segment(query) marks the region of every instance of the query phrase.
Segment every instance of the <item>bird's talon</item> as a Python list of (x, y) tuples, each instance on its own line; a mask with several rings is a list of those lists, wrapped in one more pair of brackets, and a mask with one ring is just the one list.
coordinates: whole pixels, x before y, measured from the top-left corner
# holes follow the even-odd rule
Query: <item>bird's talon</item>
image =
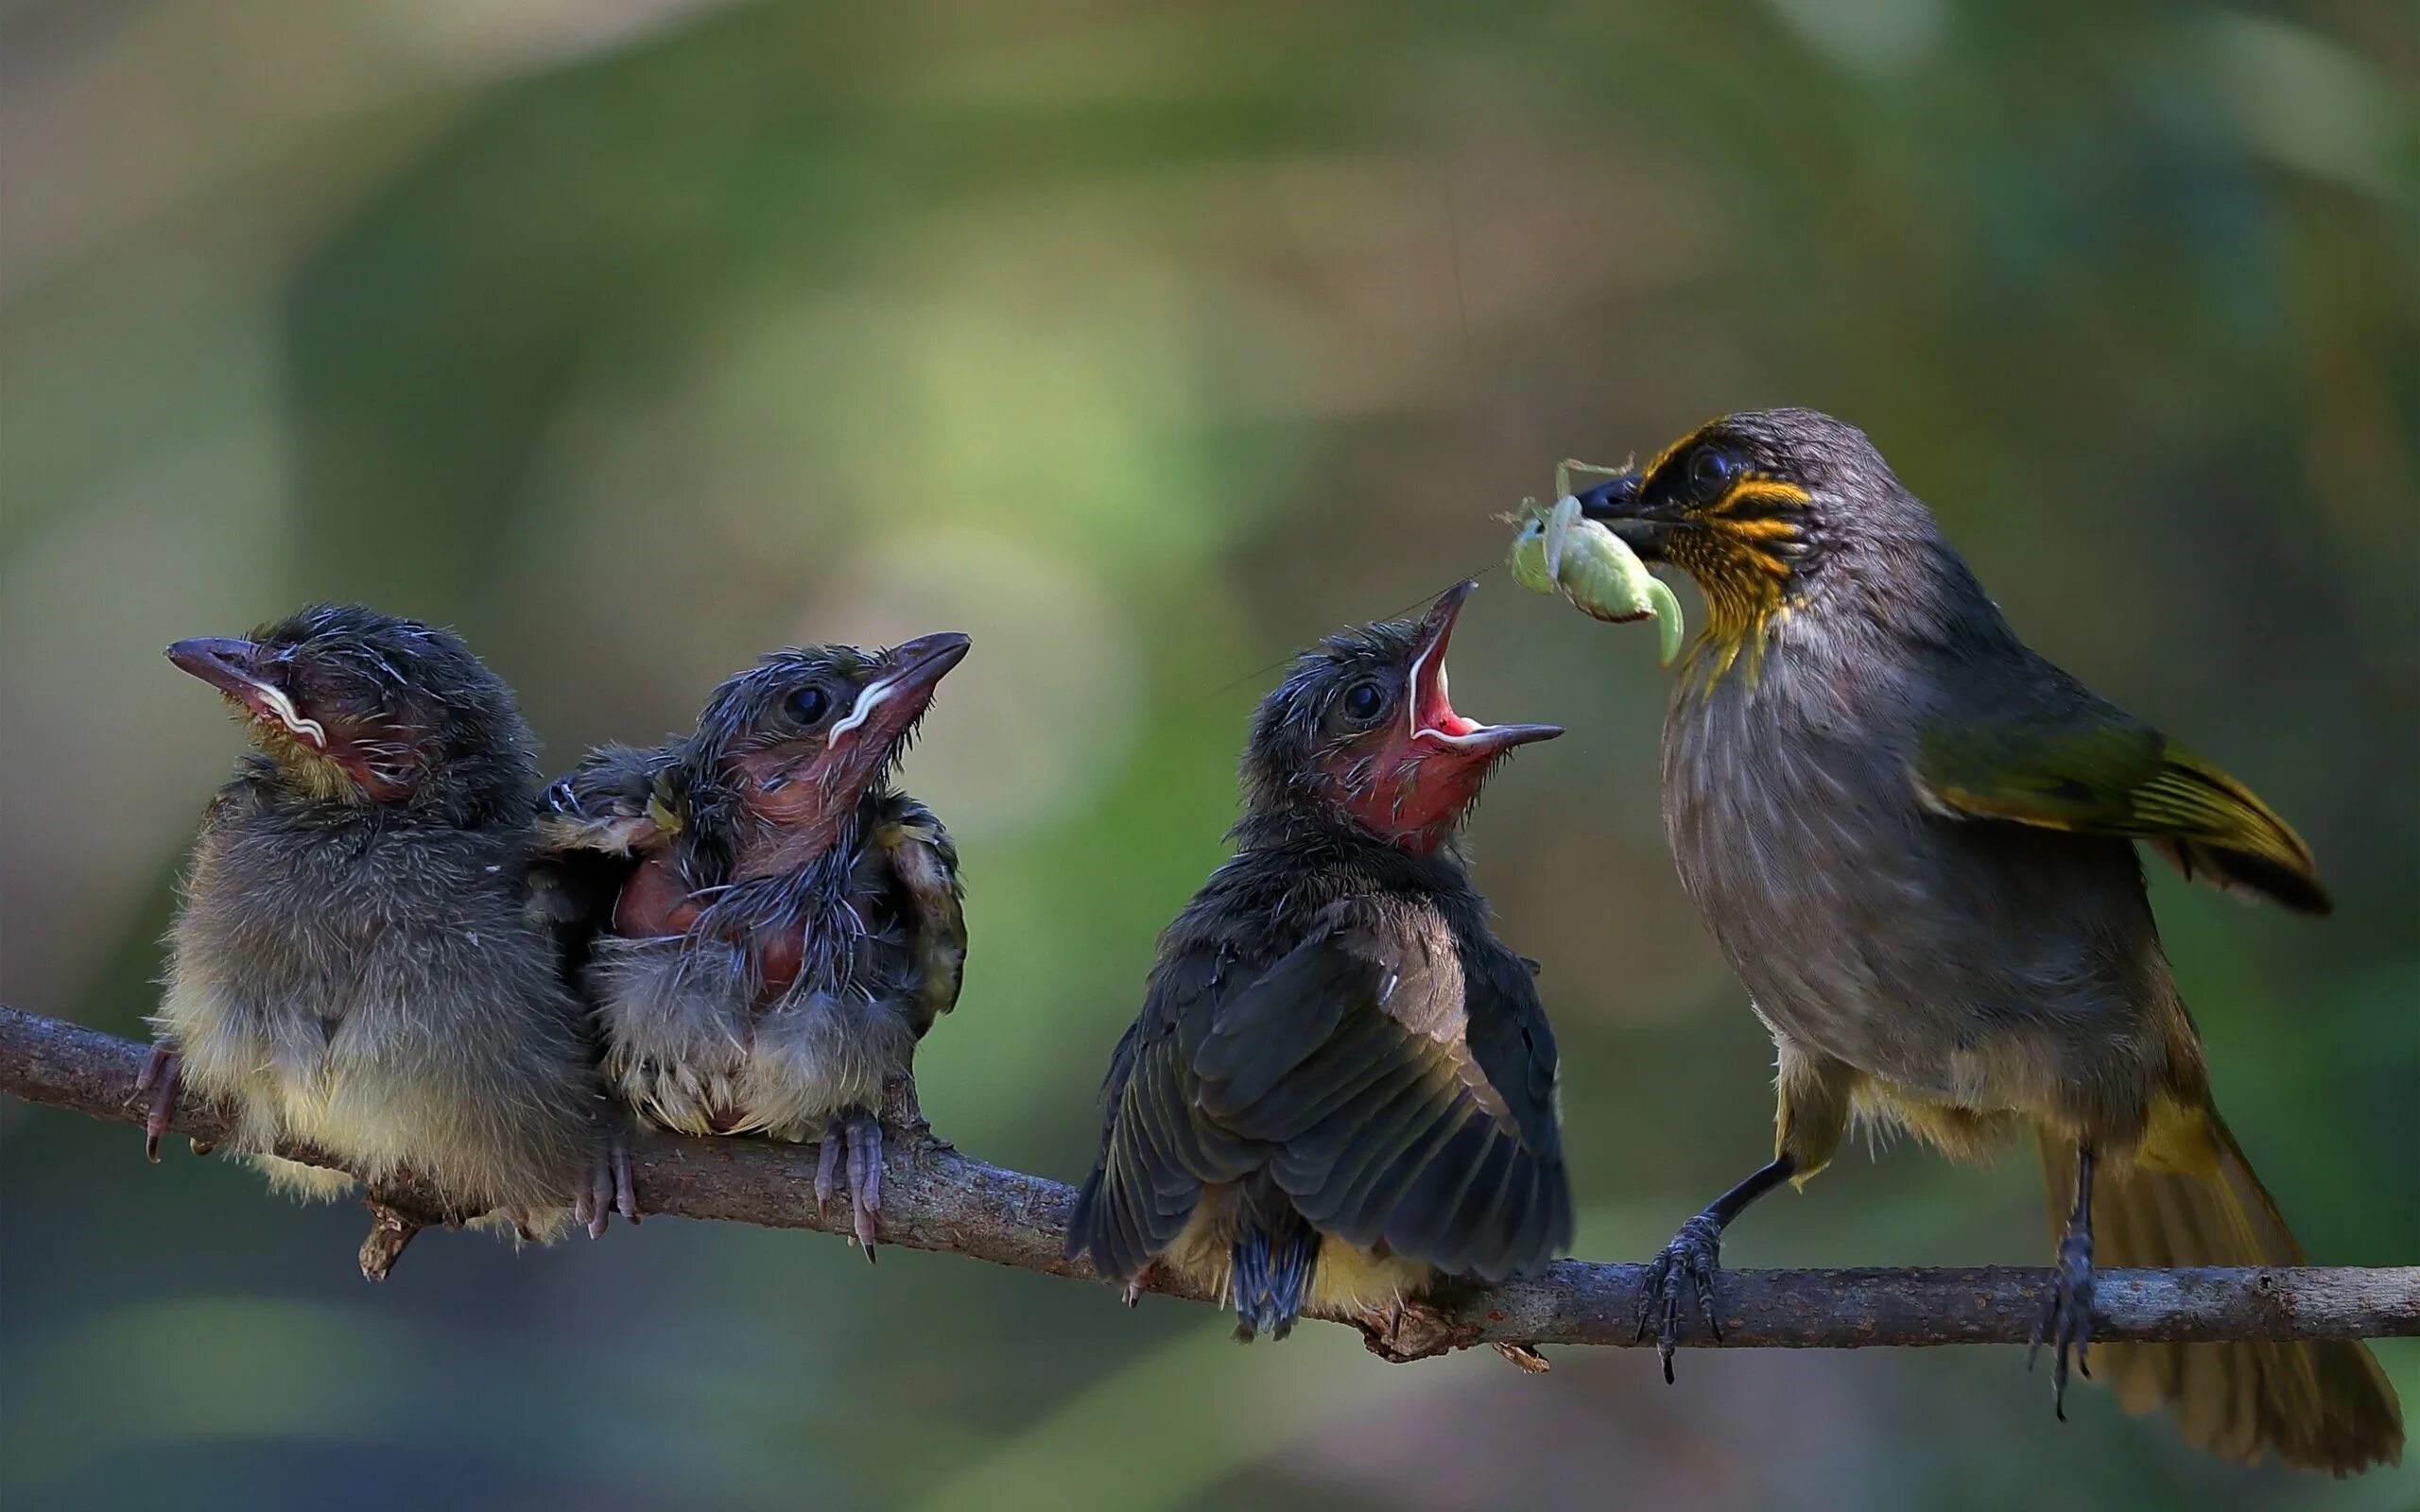
[(2091, 1237), (2087, 1231), (2072, 1228), (2062, 1239), (2051, 1280), (2045, 1288), (2042, 1310), (2028, 1355), (2029, 1371), (2040, 1349), (2047, 1344), (2052, 1350), (2051, 1380), (2055, 1418), (2065, 1422), (2064, 1399), (2071, 1364), (2076, 1373), (2089, 1380), (2088, 1354), (2095, 1293)]
[(837, 1188), (837, 1177), (845, 1137), (837, 1125), (826, 1130), (820, 1148), (814, 1188), (819, 1218), (826, 1214), (829, 1203)]
[(627, 1136), (614, 1141), (610, 1153), (610, 1160), (614, 1209), (625, 1220), (634, 1227), (640, 1223), (641, 1217), (635, 1192), (632, 1160)]
[(817, 1181), (820, 1212), (837, 1186), (840, 1158), (845, 1151), (847, 1184), (852, 1206), (851, 1235), (871, 1261), (874, 1260), (881, 1196), (882, 1126), (873, 1111), (858, 1108), (836, 1118), (825, 1133)]
[(1687, 1310), (1688, 1293), (1695, 1291), (1695, 1314), (1703, 1318), (1709, 1337), (1718, 1341), (1722, 1337), (1715, 1291), (1716, 1275), (1720, 1269), (1720, 1226), (1703, 1215), (1685, 1223), (1672, 1242), (1651, 1262), (1638, 1307), (1634, 1338), (1642, 1341), (1649, 1337), (1651, 1325), (1659, 1324), (1654, 1332), (1660, 1365), (1668, 1385), (1676, 1382), (1673, 1354), (1682, 1337), (1680, 1319)]
[(159, 1146), (172, 1117), (181, 1079), (178, 1054), (168, 1044), (154, 1044), (134, 1087), (133, 1098), (148, 1097), (144, 1125), (146, 1158), (154, 1164), (160, 1161)]

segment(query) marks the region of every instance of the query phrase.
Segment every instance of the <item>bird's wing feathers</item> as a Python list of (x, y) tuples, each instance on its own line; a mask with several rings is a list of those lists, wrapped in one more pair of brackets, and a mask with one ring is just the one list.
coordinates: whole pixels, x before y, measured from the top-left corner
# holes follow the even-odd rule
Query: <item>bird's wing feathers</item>
[(959, 996), (967, 942), (957, 852), (943, 826), (920, 802), (903, 797), (897, 816), (875, 831), (873, 847), (885, 857), (905, 896), (916, 996), (910, 1013), (920, 1038), (939, 1015), (952, 1011)]
[(1174, 1241), (1195, 1210), (1203, 1185), (1236, 1180), (1260, 1164), (1261, 1153), (1201, 1117), (1193, 1103), (1196, 1081), (1188, 1054), (1208, 1024), (1209, 1000), (1221, 987), (1226, 961), (1223, 952), (1203, 950), (1170, 958), (1154, 971), (1142, 1011), (1115, 1048), (1104, 1089), (1105, 1113), (1100, 1158), (1078, 1199), (1070, 1223), (1069, 1253), (1089, 1255), (1096, 1268), (1112, 1278), (1132, 1279)]
[(614, 857), (635, 856), (680, 825), (659, 789), (667, 764), (666, 751), (609, 744), (593, 749), (567, 774), (549, 787), (539, 801), (538, 829), (542, 848), (551, 852), (588, 851)]
[(1270, 1150), (1269, 1169), (1313, 1225), (1355, 1244), (1493, 1280), (1539, 1263), (1570, 1242), (1573, 1218), (1553, 1107), (1554, 1048), (1528, 975), (1513, 956), (1467, 962), (1443, 920), (1424, 908), (1377, 910), (1351, 902), (1333, 908), (1325, 925), (1267, 972), (1219, 1004), (1192, 1059), (1197, 1116), (1224, 1132)]
[(2013, 699), (1979, 714), (1972, 707), (1936, 714), (1921, 732), (1912, 774), (1920, 799), (1936, 813), (2151, 842), (2187, 877), (2203, 875), (2227, 889), (2258, 893), (2302, 912), (2325, 913), (2331, 907), (2309, 850), (2290, 827), (2240, 782), (2187, 748), (2069, 683), (2060, 698)]
[(1350, 902), (1339, 904), (1306, 940), (1256, 977), (1232, 969), (1224, 954), (1204, 950), (1163, 963), (1142, 1012), (1112, 1059), (1102, 1160), (1080, 1198), (1070, 1242), (1111, 1276), (1132, 1277), (1181, 1232), (1203, 1188), (1266, 1169), (1313, 1225), (1357, 1246), (1493, 1280), (1539, 1264), (1571, 1243), (1574, 1216), (1554, 1106), (1556, 1051), (1528, 971), (1508, 953), (1466, 962), (1443, 920), (1425, 909), (1378, 910)]
[(670, 747), (646, 748), (606, 744), (592, 750), (568, 773), (547, 788), (538, 800), (534, 820), (536, 850), (529, 874), (529, 913), (556, 929), (575, 971), (592, 936), (606, 925), (624, 883), (646, 856), (663, 848), (679, 826), (661, 793)]

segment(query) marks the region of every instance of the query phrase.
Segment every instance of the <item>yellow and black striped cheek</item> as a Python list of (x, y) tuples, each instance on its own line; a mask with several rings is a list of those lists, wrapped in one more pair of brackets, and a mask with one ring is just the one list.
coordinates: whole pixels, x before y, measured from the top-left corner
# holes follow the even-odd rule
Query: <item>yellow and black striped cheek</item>
[(1717, 499), (1687, 510), (1684, 528), (1673, 531), (1666, 546), (1666, 557), (1697, 581), (1708, 603), (1708, 636), (1717, 643), (1735, 642), (1753, 633), (1786, 602), (1796, 563), (1806, 547), (1803, 511), (1810, 497), (1806, 490), (1785, 480), (1752, 473), (1740, 476)]

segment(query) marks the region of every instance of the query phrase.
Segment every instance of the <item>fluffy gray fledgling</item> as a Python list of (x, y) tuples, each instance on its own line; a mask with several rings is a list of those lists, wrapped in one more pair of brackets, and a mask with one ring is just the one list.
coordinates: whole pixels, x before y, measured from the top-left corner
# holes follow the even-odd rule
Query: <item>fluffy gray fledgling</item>
[(206, 811), (172, 933), (153, 1070), (153, 1149), (178, 1083), (230, 1105), (238, 1120), (230, 1143), (286, 1191), (329, 1197), (351, 1188), (352, 1177), (268, 1155), (279, 1140), (302, 1140), (348, 1160), (372, 1180), (404, 1167), (436, 1184), (462, 1218), (500, 1211), (530, 1235), (551, 1232), (572, 1206), (591, 1199), (602, 1152), (594, 1037), (585, 1011), (562, 976), (554, 939), (527, 914), (537, 775), (530, 736), (507, 687), (450, 632), (355, 606), (319, 606), (241, 639), (181, 641), (168, 655), (237, 705), (256, 744)]

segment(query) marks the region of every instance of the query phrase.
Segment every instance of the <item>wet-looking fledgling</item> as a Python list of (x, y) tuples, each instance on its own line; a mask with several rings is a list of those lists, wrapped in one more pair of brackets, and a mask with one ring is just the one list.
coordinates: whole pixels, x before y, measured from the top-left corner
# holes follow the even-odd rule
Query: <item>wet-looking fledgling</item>
[(969, 651), (967, 637), (943, 632), (874, 653), (841, 644), (783, 650), (717, 688), (691, 733), (653, 748), (601, 747), (547, 792), (540, 825), (580, 979), (604, 1028), (608, 1078), (646, 1119), (680, 1133), (821, 1141), (817, 1196), (828, 1203), (845, 1163), (855, 1235), (872, 1256), (881, 1201), (881, 1111), (886, 1083), (908, 1082), (917, 1041), (958, 999), (966, 946), (956, 850), (938, 818), (890, 781), (942, 679)]

